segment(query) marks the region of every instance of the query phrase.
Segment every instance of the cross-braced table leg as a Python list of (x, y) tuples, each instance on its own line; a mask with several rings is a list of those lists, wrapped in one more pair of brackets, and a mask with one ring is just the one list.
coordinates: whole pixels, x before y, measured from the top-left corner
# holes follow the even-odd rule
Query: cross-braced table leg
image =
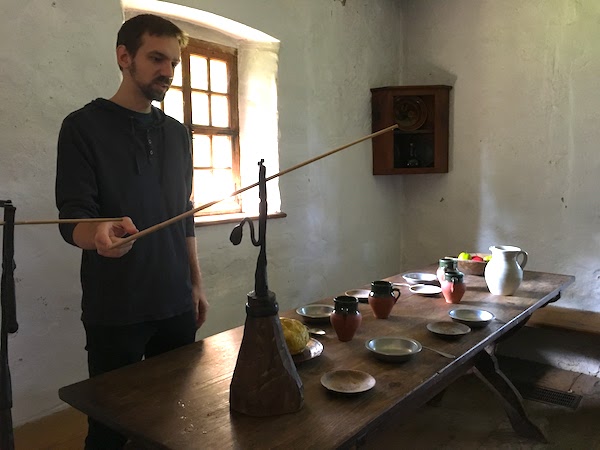
[(522, 403), (522, 397), (514, 386), (499, 368), (497, 359), (493, 352), (481, 351), (475, 358), (475, 363), (474, 367), (476, 375), (500, 398), (514, 431), (521, 436), (541, 442), (546, 443), (547, 439), (542, 432), (527, 416)]

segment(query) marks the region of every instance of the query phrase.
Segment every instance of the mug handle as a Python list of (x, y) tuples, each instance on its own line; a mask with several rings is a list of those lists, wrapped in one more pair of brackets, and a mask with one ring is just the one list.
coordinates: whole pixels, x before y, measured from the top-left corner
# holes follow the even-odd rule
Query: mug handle
[[(394, 304), (398, 300), (401, 294), (401, 293), (400, 289), (396, 288), (392, 288), (392, 295), (395, 299), (395, 300)], [(396, 295), (395, 297), (393, 294), (394, 291), (398, 293), (397, 297)]]
[(520, 251), (517, 255), (517, 263), (518, 261), (518, 257), (521, 256), (522, 256), (522, 263), (519, 263), (521, 269), (524, 269), (527, 263), (528, 259), (528, 253), (525, 251)]

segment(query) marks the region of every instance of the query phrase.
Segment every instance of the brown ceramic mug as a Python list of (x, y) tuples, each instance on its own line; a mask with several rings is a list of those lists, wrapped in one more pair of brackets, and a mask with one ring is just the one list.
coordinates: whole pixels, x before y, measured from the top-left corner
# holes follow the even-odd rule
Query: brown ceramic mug
[(355, 297), (343, 295), (334, 298), (334, 310), (330, 316), (330, 321), (340, 341), (346, 342), (352, 339), (362, 320), (362, 316), (358, 308), (358, 299)]
[[(400, 289), (393, 287), (392, 283), (387, 281), (383, 281), (373, 281), (371, 284), (371, 291), (369, 295), (368, 302), (374, 314), (377, 319), (388, 319), (393, 307), (400, 296)], [(393, 295), (395, 291), (398, 295)]]

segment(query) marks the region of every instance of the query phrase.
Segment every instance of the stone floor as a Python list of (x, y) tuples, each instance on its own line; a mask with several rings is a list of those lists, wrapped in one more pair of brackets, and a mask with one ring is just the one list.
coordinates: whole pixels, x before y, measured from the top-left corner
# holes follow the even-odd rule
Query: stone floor
[(533, 363), (511, 359), (501, 359), (501, 368), (514, 383), (526, 382), (549, 388), (581, 395), (582, 399), (577, 410), (531, 400), (524, 400), (524, 405), (529, 417), (543, 431), (549, 443), (539, 443), (520, 437), (513, 431), (501, 405), (492, 392), (474, 375), (466, 375), (450, 386), (444, 394), (440, 403), (435, 406), (427, 405), (418, 410), (412, 418), (401, 423), (389, 423), (375, 436), (367, 438), (365, 449), (515, 449), (580, 449), (585, 450), (600, 449), (600, 378), (552, 368)]

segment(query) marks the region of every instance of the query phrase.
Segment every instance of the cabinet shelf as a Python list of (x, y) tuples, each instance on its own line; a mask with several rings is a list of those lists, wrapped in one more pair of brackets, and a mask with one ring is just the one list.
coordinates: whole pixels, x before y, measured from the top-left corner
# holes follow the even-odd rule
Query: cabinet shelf
[(392, 132), (375, 137), (372, 141), (373, 151), (373, 175), (442, 173), (448, 172), (449, 104), (449, 92), (452, 86), (436, 85), (434, 86), (396, 86), (371, 89), (372, 97), (372, 132), (397, 124), (400, 127)]
[(405, 131), (396, 129), (395, 131), (397, 131), (399, 135), (400, 134), (432, 134), (436, 131), (433, 129), (420, 129), (412, 131)]

